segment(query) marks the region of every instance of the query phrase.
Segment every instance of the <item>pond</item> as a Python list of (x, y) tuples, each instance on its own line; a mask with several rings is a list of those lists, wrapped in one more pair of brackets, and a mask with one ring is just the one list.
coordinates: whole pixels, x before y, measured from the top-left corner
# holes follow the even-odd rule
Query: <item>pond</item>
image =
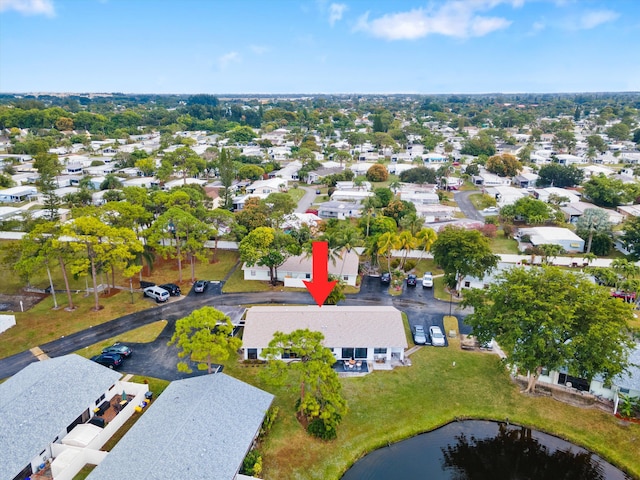
[(354, 464), (343, 476), (342, 480), (414, 479), (423, 478), (431, 480), (449, 479), (462, 480), (509, 480), (513, 479), (524, 480), (627, 480), (632, 478), (591, 452), (556, 437), (519, 426), (487, 421), (460, 421), (451, 423), (439, 429), (393, 444), (370, 453)]

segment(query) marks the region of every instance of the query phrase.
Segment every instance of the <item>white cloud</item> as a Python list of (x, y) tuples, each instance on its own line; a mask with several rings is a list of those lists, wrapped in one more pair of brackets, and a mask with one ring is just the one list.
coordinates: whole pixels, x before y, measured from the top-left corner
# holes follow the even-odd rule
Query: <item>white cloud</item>
[(225, 69), (229, 64), (234, 63), (240, 62), (241, 58), (239, 53), (235, 51), (226, 53), (218, 58), (218, 64), (221, 69)]
[[(513, 22), (503, 17), (481, 16), (478, 12), (489, 10), (505, 2), (504, 0), (450, 0), (436, 8), (420, 8), (405, 12), (387, 14), (372, 20), (368, 19), (368, 12), (360, 18), (353, 30), (367, 32), (374, 36), (390, 40), (412, 40), (435, 34), (461, 38), (484, 36), (494, 31), (506, 28)], [(520, 7), (524, 4), (524, 0), (513, 0), (508, 2), (514, 7)]]
[(619, 13), (609, 10), (599, 10), (586, 12), (580, 17), (577, 27), (581, 29), (591, 29), (596, 27), (604, 23), (610, 22), (616, 20), (620, 16)]
[(263, 45), (250, 45), (249, 48), (252, 52), (258, 55), (261, 55), (270, 51), (270, 47)]
[(342, 18), (344, 13), (348, 8), (346, 4), (336, 3), (332, 3), (329, 7), (329, 22), (332, 27), (338, 20), (339, 22)]
[(25, 15), (43, 15), (51, 17), (55, 16), (55, 9), (52, 0), (0, 0), (0, 12), (13, 10)]

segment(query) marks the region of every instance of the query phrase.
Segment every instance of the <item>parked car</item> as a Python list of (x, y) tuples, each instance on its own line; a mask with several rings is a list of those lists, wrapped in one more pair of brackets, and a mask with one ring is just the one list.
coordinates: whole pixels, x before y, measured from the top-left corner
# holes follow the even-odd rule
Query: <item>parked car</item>
[(500, 211), (499, 207), (495, 206), (491, 206), (486, 208), (485, 209), (484, 207), (483, 212), (488, 213), (497, 213)]
[(131, 348), (123, 344), (119, 343), (115, 343), (114, 345), (104, 348), (102, 351), (103, 354), (111, 354), (113, 353), (121, 355), (124, 358), (128, 358), (132, 352)]
[(407, 277), (406, 284), (407, 282), (407, 286), (416, 286), (417, 284), (417, 276), (414, 274), (409, 274)]
[(195, 293), (203, 293), (206, 289), (209, 283), (205, 280), (199, 280), (195, 282), (193, 289)]
[(166, 302), (169, 298), (170, 295), (168, 291), (164, 289), (157, 286), (152, 286), (144, 289), (143, 292), (144, 296), (149, 297), (155, 299), (157, 303)]
[(121, 366), (123, 361), (123, 357), (116, 353), (102, 353), (91, 358), (91, 360), (102, 365), (107, 367), (111, 369), (115, 369)]
[(142, 280), (139, 281), (140, 287), (142, 289), (144, 289), (148, 287), (156, 286), (157, 285), (153, 282), (146, 281)]
[(615, 298), (619, 298), (625, 301), (626, 302), (631, 303), (635, 302), (636, 298), (636, 294), (633, 292), (618, 291), (620, 290), (616, 291), (611, 291), (611, 296)]
[(179, 286), (175, 284), (171, 283), (166, 283), (168, 284), (164, 284), (160, 285), (160, 288), (162, 288), (168, 291), (171, 296), (180, 296), (181, 294), (181, 290)]
[(425, 344), (427, 343), (427, 339), (425, 331), (423, 326), (421, 325), (417, 325), (415, 326), (414, 335), (414, 343), (417, 344)]
[(429, 328), (429, 332), (431, 340), (431, 344), (434, 346), (445, 346), (445, 337), (440, 327), (436, 326), (432, 326)]
[(321, 194), (321, 190), (320, 189), (316, 189), (316, 193), (317, 195)]
[(380, 282), (383, 284), (389, 284), (391, 280), (391, 275), (389, 272), (385, 272), (384, 274), (383, 272), (380, 278)]
[(433, 277), (431, 272), (425, 272), (422, 279), (422, 284), (423, 288), (429, 288), (433, 287)]

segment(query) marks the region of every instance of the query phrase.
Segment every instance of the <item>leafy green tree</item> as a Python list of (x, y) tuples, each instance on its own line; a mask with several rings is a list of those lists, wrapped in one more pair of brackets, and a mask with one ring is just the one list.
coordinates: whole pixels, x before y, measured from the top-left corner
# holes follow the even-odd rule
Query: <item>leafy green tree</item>
[(240, 259), (249, 266), (258, 265), (268, 267), (271, 282), (274, 286), (277, 281), (277, 270), (290, 256), (300, 254), (301, 250), (300, 246), (293, 237), (269, 227), (258, 227), (250, 232), (247, 236), (243, 238), (239, 245)]
[(296, 208), (297, 204), (289, 194), (280, 192), (275, 192), (270, 194), (260, 202), (265, 206), (268, 213), (267, 219), (270, 226), (276, 229), (279, 229), (286, 216), (290, 215)]
[(233, 185), (233, 181), (236, 177), (236, 169), (233, 161), (226, 149), (222, 148), (218, 160), (218, 170), (220, 178), (224, 188), (223, 191), (224, 208), (229, 209), (231, 208), (231, 191), (230, 187)]
[(245, 144), (251, 142), (257, 136), (254, 130), (250, 127), (245, 125), (246, 126), (238, 126), (229, 131), (226, 136), (234, 143)]
[(554, 267), (530, 268), (514, 268), (500, 274), (495, 282), (486, 289), (476, 289), (465, 291), (463, 305), (475, 309), (465, 320), (473, 329), (473, 333), (483, 343), (494, 338), (507, 356), (507, 361), (529, 376), (527, 392), (534, 391), (536, 382), (543, 369), (556, 370), (566, 366), (572, 375), (590, 380), (596, 375), (602, 375), (608, 380), (624, 371), (627, 366), (628, 356), (633, 343), (628, 333), (628, 323), (632, 318), (632, 306), (624, 302), (613, 302), (607, 290), (588, 281), (584, 276)]
[(393, 218), (398, 223), (407, 215), (416, 213), (416, 209), (415, 205), (411, 202), (403, 200), (392, 200), (383, 210), (383, 214), (388, 217)]
[(602, 153), (607, 151), (608, 147), (606, 143), (603, 138), (599, 135), (591, 135), (586, 138), (589, 147), (594, 149)]
[(429, 252), (434, 242), (436, 241), (437, 237), (435, 230), (428, 228), (422, 228), (416, 233), (415, 237), (417, 241), (417, 248), (421, 249), (423, 253)]
[(571, 152), (575, 147), (576, 143), (575, 135), (573, 131), (567, 130), (561, 130), (556, 132), (553, 140), (553, 144), (555, 148), (560, 150), (565, 151)]
[(122, 182), (118, 177), (113, 174), (106, 174), (104, 181), (100, 185), (100, 190), (109, 190), (122, 188)]
[(209, 226), (184, 209), (177, 207), (171, 207), (156, 219), (146, 233), (148, 243), (165, 258), (177, 259), (179, 282), (182, 282), (182, 260), (188, 259), (191, 265), (191, 281), (195, 281), (195, 259), (205, 260), (208, 250), (203, 244), (213, 232)]
[(616, 207), (621, 204), (632, 199), (628, 193), (622, 181), (614, 178), (610, 178), (602, 174), (590, 178), (584, 185), (584, 194), (595, 204), (602, 207)]
[(530, 224), (540, 224), (555, 218), (555, 212), (544, 202), (531, 197), (522, 197), (512, 204), (504, 206), (500, 211), (501, 216), (510, 220), (518, 219)]
[(448, 226), (439, 232), (431, 248), (435, 262), (445, 271), (445, 278), (449, 286), (460, 290), (460, 283), (465, 276), (470, 275), (477, 277), (481, 277), (497, 266), (498, 257), (492, 253), (489, 241), (480, 231)]
[(263, 178), (265, 172), (263, 168), (257, 165), (247, 164), (241, 166), (238, 170), (238, 176), (243, 179), (246, 179), (254, 181)]
[(329, 275), (329, 281), (337, 281), (332, 290), (324, 301), (324, 305), (337, 305), (337, 303), (346, 299), (344, 292), (345, 288), (345, 283), (339, 276)]
[(586, 233), (588, 238), (587, 240), (586, 253), (590, 253), (591, 251), (592, 242), (594, 233), (599, 232), (611, 232), (611, 225), (608, 214), (606, 211), (596, 208), (589, 208), (585, 210), (576, 223), (577, 234)]
[(53, 222), (59, 218), (58, 210), (61, 204), (61, 200), (55, 191), (58, 187), (56, 180), (56, 176), (60, 174), (62, 168), (56, 155), (45, 153), (41, 153), (34, 156), (34, 166), (37, 170), (39, 174), (40, 191), (42, 192), (44, 208), (46, 211), (46, 219)]
[[(276, 332), (268, 347), (262, 351), (262, 356), (268, 360), (267, 367), (259, 374), (267, 383), (278, 386), (295, 383), (299, 384), (299, 395), (296, 405), (297, 413), (304, 416), (309, 423), (309, 433), (324, 439), (334, 439), (337, 434), (337, 428), (347, 411), (347, 404), (342, 392), (342, 386), (336, 372), (332, 367), (335, 361), (332, 351), (323, 345), (324, 337), (321, 332), (314, 332), (307, 329), (300, 329), (290, 333)], [(282, 360), (285, 353), (293, 360), (286, 362)]]
[(623, 243), (626, 249), (630, 252), (631, 256), (635, 261), (640, 260), (640, 217), (630, 217), (623, 223), (623, 233), (621, 237)]
[(582, 182), (584, 176), (584, 172), (573, 165), (567, 165), (569, 166), (553, 163), (541, 167), (538, 173), (539, 177), (536, 182), (537, 186), (542, 187), (555, 186), (561, 188), (566, 187), (570, 187), (578, 185)]
[(630, 129), (628, 125), (624, 123), (620, 122), (608, 128), (606, 132), (609, 137), (615, 140), (620, 141), (624, 141), (629, 139), (630, 133)]
[(508, 154), (493, 155), (487, 160), (486, 169), (490, 172), (503, 177), (509, 176), (509, 177), (517, 175), (522, 168), (522, 165), (515, 156)]
[(162, 160), (161, 165), (157, 173), (158, 178), (167, 181), (176, 170), (181, 171), (184, 186), (187, 184), (186, 180), (187, 176), (192, 176), (203, 172), (206, 165), (206, 162), (188, 146), (183, 146), (172, 152), (166, 153)]
[(217, 255), (218, 241), (220, 237), (220, 233), (224, 231), (230, 231), (235, 221), (235, 216), (230, 212), (222, 208), (216, 208), (207, 214), (206, 222), (212, 226), (215, 233), (215, 241), (213, 255), (213, 260), (217, 262)]
[(496, 150), (494, 140), (488, 134), (483, 131), (481, 131), (478, 135), (466, 141), (461, 150), (461, 153), (465, 155), (478, 156), (483, 154), (489, 156), (489, 157), (495, 154)]
[(109, 226), (94, 216), (80, 216), (62, 226), (61, 235), (69, 238), (69, 246), (76, 254), (84, 253), (83, 257), (77, 259), (72, 265), (72, 273), (80, 276), (91, 275), (93, 286), (93, 291), (95, 304), (93, 310), (97, 311), (101, 309), (99, 302), (97, 279), (98, 270), (103, 266), (123, 265), (134, 259), (137, 253), (143, 250), (142, 244), (135, 236), (134, 232), (129, 228), (119, 228)]
[(404, 171), (399, 174), (400, 181), (407, 183), (428, 184), (435, 184), (437, 180), (435, 170), (427, 167), (416, 167)]
[[(189, 315), (176, 321), (174, 334), (167, 345), (175, 345), (179, 348), (178, 358), (198, 362), (197, 367), (200, 371), (206, 369), (209, 374), (213, 373), (212, 362), (224, 362), (242, 346), (241, 340), (233, 335), (233, 326), (230, 318), (220, 311), (210, 306), (206, 306), (194, 311)], [(180, 372), (193, 373), (187, 360), (178, 361), (177, 367)]]
[(398, 247), (398, 242), (399, 238), (397, 233), (393, 232), (385, 232), (380, 234), (377, 238), (376, 245), (377, 250), (376, 251), (377, 255), (383, 255), (387, 260), (387, 271), (391, 273), (391, 264), (392, 250), (397, 249)]
[(263, 226), (268, 226), (268, 219), (269, 213), (267, 205), (257, 197), (249, 197), (246, 201), (243, 209), (236, 213), (236, 223), (243, 228), (246, 234), (256, 228)]

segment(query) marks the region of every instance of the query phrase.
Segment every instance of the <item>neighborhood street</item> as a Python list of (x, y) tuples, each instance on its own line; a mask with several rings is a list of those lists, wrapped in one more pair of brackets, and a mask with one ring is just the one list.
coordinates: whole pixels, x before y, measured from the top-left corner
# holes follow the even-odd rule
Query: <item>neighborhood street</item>
[[(198, 294), (192, 292), (176, 301), (124, 316), (39, 346), (51, 358), (71, 353), (109, 338), (118, 336), (130, 330), (161, 320), (167, 320), (167, 326), (154, 342), (142, 344), (128, 343), (134, 352), (124, 365), (123, 373), (173, 380), (205, 374), (205, 371), (194, 370), (192, 374), (178, 372), (176, 365), (178, 359), (176, 347), (167, 345), (174, 331), (175, 321), (186, 316), (199, 307), (210, 305), (223, 311), (237, 324), (244, 310), (243, 305), (254, 304), (315, 304), (308, 292), (270, 292), (221, 294), (222, 283), (212, 283), (204, 293)], [(420, 287), (410, 288), (405, 287), (402, 295), (392, 296), (387, 293), (387, 285), (381, 285), (378, 277), (364, 277), (359, 294), (349, 295), (341, 305), (391, 305), (406, 313), (412, 329), (417, 324), (422, 324), (426, 329), (433, 324), (443, 328), (443, 315), (449, 315), (450, 303), (434, 299), (433, 290)], [(37, 359), (29, 350), (0, 360), (0, 379), (9, 377)], [(452, 314), (458, 318), (461, 333), (468, 333), (469, 329), (462, 321), (467, 312), (459, 311), (453, 303)]]

